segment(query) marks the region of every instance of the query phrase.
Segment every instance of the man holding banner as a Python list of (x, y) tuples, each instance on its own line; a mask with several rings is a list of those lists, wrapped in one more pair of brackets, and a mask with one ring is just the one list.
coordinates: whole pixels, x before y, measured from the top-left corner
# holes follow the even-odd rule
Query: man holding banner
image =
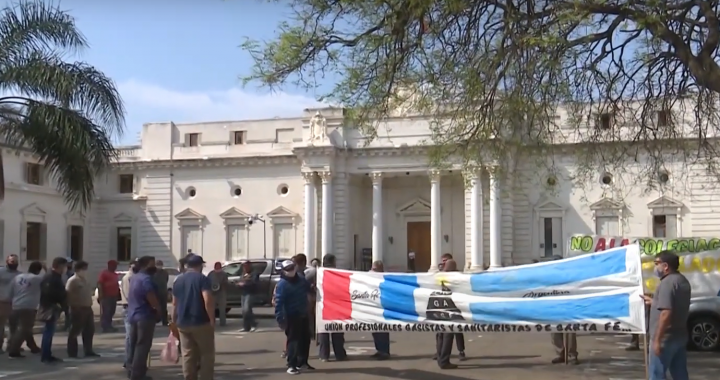
[(656, 275), (661, 279), (652, 298), (643, 295), (645, 302), (651, 305), (649, 329), (651, 346), (649, 358), (649, 380), (664, 380), (668, 371), (674, 380), (689, 380), (687, 365), (687, 348), (688, 334), (687, 327), (691, 295), (691, 285), (684, 275), (678, 273), (679, 263), (679, 257), (670, 251), (663, 251), (657, 255), (654, 261)]

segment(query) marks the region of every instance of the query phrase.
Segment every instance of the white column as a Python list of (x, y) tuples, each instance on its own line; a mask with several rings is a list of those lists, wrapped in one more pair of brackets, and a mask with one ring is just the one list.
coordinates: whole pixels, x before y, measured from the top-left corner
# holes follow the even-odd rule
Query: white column
[(372, 185), (372, 207), (373, 211), (372, 220), (372, 260), (375, 261), (383, 260), (383, 230), (382, 195), (383, 197), (382, 188), (382, 173), (371, 173)]
[(305, 205), (304, 214), (304, 252), (308, 259), (315, 258), (317, 257), (314, 247), (314, 243), (315, 235), (314, 230), (317, 223), (314, 217), (315, 201), (315, 188), (314, 181), (315, 177), (314, 172), (303, 172), (302, 175), (305, 181), (304, 190), (304, 201)]
[(490, 258), (490, 268), (495, 268), (502, 267), (501, 233), (501, 223), (502, 221), (500, 183), (498, 168), (493, 166), (488, 168), (490, 180)]
[(324, 171), (319, 173), (322, 183), (322, 210), (321, 253), (323, 257), (328, 254), (332, 253), (332, 241), (333, 221), (332, 200), (333, 196), (332, 191), (332, 173), (329, 171)]
[(470, 244), (471, 262), (471, 266), (470, 270), (475, 272), (483, 270), (483, 234), (482, 211), (482, 191), (480, 173), (477, 169), (467, 170), (466, 176), (470, 189), (471, 194), (470, 203), (470, 223), (471, 239)]
[(441, 172), (438, 170), (431, 170), (429, 174), (431, 185), (431, 255), (431, 259), (429, 271), (437, 271), (440, 258), (442, 254), (442, 241), (441, 218), (441, 208), (440, 185)]

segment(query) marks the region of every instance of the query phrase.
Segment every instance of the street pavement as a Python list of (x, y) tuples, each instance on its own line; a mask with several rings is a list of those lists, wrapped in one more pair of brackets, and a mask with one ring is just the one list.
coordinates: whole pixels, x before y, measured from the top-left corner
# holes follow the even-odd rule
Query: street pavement
[[(318, 369), (300, 374), (319, 380), (328, 380), (350, 374), (354, 380), (387, 378), (409, 380), (432, 380), (439, 375), (449, 380), (475, 379), (494, 380), (529, 378), (536, 380), (582, 379), (593, 380), (639, 380), (645, 378), (643, 354), (639, 352), (626, 352), (624, 348), (630, 337), (611, 335), (587, 335), (578, 337), (581, 364), (574, 366), (549, 364), (554, 355), (549, 336), (542, 334), (465, 334), (467, 360), (462, 362), (454, 361), (461, 366), (457, 370), (440, 371), (431, 358), (434, 348), (434, 335), (418, 333), (399, 333), (391, 335), (393, 356), (390, 360), (378, 362), (368, 358), (374, 351), (371, 333), (348, 333), (346, 337), (346, 348), (350, 357), (349, 361), (320, 363), (314, 355), (310, 362)], [(241, 319), (230, 319), (228, 325), (216, 331), (216, 375), (214, 380), (249, 379), (271, 380), (290, 377), (285, 373), (284, 360), (279, 357), (285, 338), (269, 318), (259, 319), (260, 326), (257, 332), (249, 333), (239, 332)], [(124, 353), (124, 333), (97, 334), (94, 349), (103, 357), (95, 359), (76, 359), (53, 365), (41, 365), (37, 356), (28, 354), (28, 358), (12, 360), (3, 355), (0, 359), (0, 380), (44, 380), (49, 376), (70, 376), (78, 380), (122, 380), (126, 378), (121, 366)], [(168, 334), (167, 328), (158, 327), (153, 349), (150, 375), (159, 380), (175, 380), (182, 377), (180, 365), (160, 362), (159, 355)], [(719, 354), (690, 353), (690, 378), (696, 380), (716, 379), (720, 369)], [(66, 335), (61, 333), (54, 339), (54, 355), (65, 359)], [(267, 310), (259, 308), (260, 315), (268, 316)], [(317, 351), (313, 343), (312, 352), (315, 356)]]

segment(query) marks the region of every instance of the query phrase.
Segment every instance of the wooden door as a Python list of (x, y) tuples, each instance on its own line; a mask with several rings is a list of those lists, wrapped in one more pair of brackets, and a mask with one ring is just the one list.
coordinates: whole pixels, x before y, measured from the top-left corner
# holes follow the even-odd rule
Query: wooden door
[(407, 222), (407, 251), (415, 253), (415, 272), (427, 272), (430, 268), (431, 249), (430, 222)]

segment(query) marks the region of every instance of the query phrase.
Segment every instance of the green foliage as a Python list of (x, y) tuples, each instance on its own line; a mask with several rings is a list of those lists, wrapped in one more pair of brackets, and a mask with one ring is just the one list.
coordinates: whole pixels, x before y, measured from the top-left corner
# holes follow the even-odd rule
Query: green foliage
[[(550, 157), (572, 145), (577, 169), (574, 174), (580, 181), (597, 174), (598, 166), (624, 170), (629, 158), (646, 166), (647, 177), (670, 160), (695, 164), (701, 161), (712, 172), (718, 154), (710, 140), (719, 134), (718, 95), (720, 88), (718, 1), (542, 0), (293, 0), (285, 2), (294, 12), (295, 17), (278, 26), (278, 37), (268, 42), (247, 41), (243, 46), (256, 62), (245, 83), (254, 81), (273, 89), (288, 85), (312, 89), (318, 77), (333, 75), (340, 79), (321, 99), (352, 108), (353, 119), (368, 136), (376, 137), (378, 126), (395, 113), (399, 104), (410, 102), (414, 111), (432, 117), (433, 160), (438, 163), (457, 156), (469, 164), (530, 152)], [(598, 116), (611, 113), (615, 121), (611, 131), (596, 127)], [(670, 110), (668, 125), (658, 126), (658, 110)], [(694, 120), (685, 123), (690, 114)]]
[[(94, 68), (82, 62), (67, 62), (66, 57), (87, 47), (87, 42), (78, 30), (72, 17), (55, 6), (38, 1), (22, 1), (0, 9), (0, 90), (5, 96), (0, 97), (0, 139), (11, 146), (30, 149), (38, 156), (50, 173), (67, 204), (73, 209), (85, 209), (90, 205), (94, 196), (94, 181), (98, 174), (107, 169), (117, 157), (112, 144), (112, 137), (121, 135), (124, 128), (124, 106), (112, 80)], [(4, 175), (0, 169), (0, 196), (4, 197)]]

